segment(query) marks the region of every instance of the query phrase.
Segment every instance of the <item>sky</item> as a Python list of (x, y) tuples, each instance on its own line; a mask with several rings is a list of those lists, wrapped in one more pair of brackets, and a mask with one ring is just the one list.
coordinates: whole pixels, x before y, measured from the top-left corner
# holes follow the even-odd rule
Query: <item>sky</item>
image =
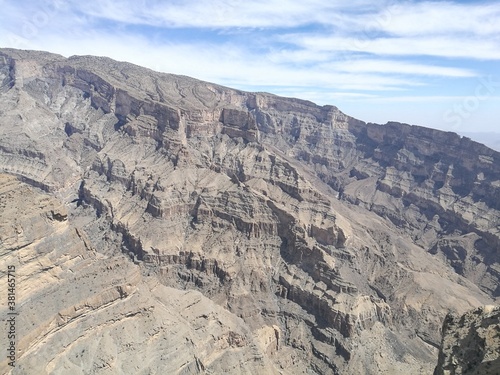
[(278, 0), (183, 0), (99, 0), (0, 0), (0, 47), (43, 50), (61, 54), (67, 57), (74, 55), (99, 55), (144, 66), (158, 71), (184, 75), (248, 91), (263, 91), (285, 96), (310, 100), (320, 105), (334, 105), (347, 114), (367, 122), (385, 123), (395, 121), (461, 133), (476, 132), (500, 133), (500, 1), (452, 1)]

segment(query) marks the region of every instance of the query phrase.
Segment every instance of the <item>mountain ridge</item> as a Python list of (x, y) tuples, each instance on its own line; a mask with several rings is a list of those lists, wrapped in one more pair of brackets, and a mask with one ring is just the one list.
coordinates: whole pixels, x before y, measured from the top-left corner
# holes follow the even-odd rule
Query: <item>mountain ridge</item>
[[(67, 230), (79, 233), (72, 241), (96, 252), (89, 264), (127, 254), (132, 258), (119, 264), (135, 276), (125, 298), (99, 299), (118, 311), (143, 290), (143, 303), (173, 311), (183, 304), (153, 293), (155, 282), (173, 292), (195, 290), (212, 310), (201, 314), (207, 325), (223, 313), (222, 325), (229, 331), (217, 339), (219, 350), (188, 361), (194, 349), (186, 349), (187, 373), (223, 371), (240, 366), (238, 372), (295, 373), (430, 373), (434, 367), (442, 320), (448, 312), (462, 313), (477, 306), (494, 303), (500, 292), (498, 281), (500, 237), (500, 153), (454, 133), (396, 123), (368, 124), (343, 114), (338, 108), (264, 93), (248, 93), (185, 77), (155, 72), (126, 63), (91, 57), (51, 58), (39, 52), (0, 50), (1, 110), (0, 166), (2, 171), (44, 191), (68, 209)], [(78, 300), (61, 307), (59, 300), (34, 288), (20, 300), (45, 298), (51, 301), (47, 314), (71, 335), (77, 334), (56, 317), (65, 316)], [(104, 319), (99, 334), (112, 339), (105, 351), (125, 345), (107, 325), (105, 317), (96, 313), (96, 319)], [(19, 239), (0, 254), (4, 262), (13, 262)], [(39, 240), (28, 236), (25, 252), (39, 249)], [(180, 343), (181, 337), (160, 329), (159, 336)], [(113, 354), (114, 367), (126, 362), (124, 354)], [(66, 363), (65, 357), (47, 353), (52, 363)], [(240, 353), (236, 364), (226, 358), (233, 351)], [(28, 263), (20, 269), (28, 275), (36, 265)], [(52, 241), (62, 247), (53, 223)], [(150, 366), (161, 370), (162, 362), (153, 358)], [(5, 236), (14, 231), (6, 217)], [(189, 331), (197, 316), (182, 325)], [(59, 333), (53, 332), (47, 337), (57, 343)], [(34, 318), (26, 316), (26, 327), (32, 327)], [(51, 326), (36, 322), (38, 332)], [(90, 350), (89, 341), (74, 347)], [(103, 278), (117, 278), (111, 269)], [(34, 351), (27, 343), (21, 353)], [(93, 358), (85, 358), (85, 364), (92, 366)], [(26, 328), (25, 337), (37, 334)], [(152, 312), (148, 315), (157, 320), (159, 312)], [(33, 365), (37, 360), (20, 356)]]

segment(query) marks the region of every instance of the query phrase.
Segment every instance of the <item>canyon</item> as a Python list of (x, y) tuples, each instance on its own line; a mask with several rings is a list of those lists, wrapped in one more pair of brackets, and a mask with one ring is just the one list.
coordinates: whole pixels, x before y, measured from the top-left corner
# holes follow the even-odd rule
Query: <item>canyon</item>
[[(7, 290), (7, 266), (16, 266), (17, 346), (16, 366), (9, 366), (6, 352), (0, 353), (0, 370), (16, 374), (429, 374), (447, 359), (442, 351), (442, 323), (470, 310), (497, 303), (500, 292), (500, 153), (455, 133), (393, 122), (382, 125), (362, 122), (347, 115), (334, 106), (319, 106), (304, 100), (241, 91), (187, 77), (158, 72), (102, 57), (76, 56), (67, 58), (46, 52), (0, 49), (0, 273), (0, 290)], [(3, 318), (8, 306), (1, 305)]]

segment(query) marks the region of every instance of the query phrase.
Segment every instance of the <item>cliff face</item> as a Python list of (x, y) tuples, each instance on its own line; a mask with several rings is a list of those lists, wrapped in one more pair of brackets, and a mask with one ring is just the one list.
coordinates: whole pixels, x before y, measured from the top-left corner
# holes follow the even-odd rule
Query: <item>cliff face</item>
[(446, 318), (443, 325), (443, 337), (439, 357), (438, 364), (433, 375), (455, 375), (464, 374), (491, 375), (500, 373), (500, 308), (497, 306), (484, 306), (466, 313), (462, 316), (450, 314)]
[[(448, 311), (459, 313), (492, 301), (498, 296), (500, 184), (500, 154), (458, 135), (404, 124), (368, 125), (344, 114), (334, 107), (260, 93), (247, 93), (184, 77), (158, 73), (132, 65), (98, 57), (63, 57), (40, 52), (0, 50), (0, 168), (13, 190), (26, 189), (37, 199), (52, 199), (67, 212), (63, 230), (78, 235), (71, 240), (60, 239), (63, 228), (51, 226), (42, 237), (18, 237), (8, 210), (0, 214), (4, 223), (0, 259), (1, 264), (15, 264), (29, 293), (18, 296), (25, 322), (20, 328), (19, 364), (25, 369), (36, 368), (51, 374), (57, 363), (87, 367), (94, 373), (157, 371), (164, 368), (177, 373), (307, 373), (330, 374), (430, 373), (437, 353), (442, 320)], [(139, 332), (147, 316), (151, 330), (139, 334), (143, 350), (158, 353), (144, 363), (141, 350), (126, 350), (128, 342), (119, 335), (112, 316), (128, 316), (124, 310), (131, 304), (144, 313), (120, 321), (124, 330)], [(73, 278), (52, 275), (44, 287), (30, 276), (40, 264), (35, 254), (46, 239), (54, 238), (49, 260), (62, 270), (71, 269)], [(65, 362), (69, 348), (75, 352), (97, 350), (89, 340), (82, 339), (69, 346), (60, 339), (62, 332), (69, 338), (84, 337), (97, 334), (111, 353), (103, 368), (96, 365), (96, 356), (82, 356), (73, 365)], [(77, 286), (90, 268), (117, 261), (123, 269), (94, 272), (95, 283), (81, 295), (68, 289), (68, 299), (49, 291), (63, 281)], [(28, 228), (46, 212), (21, 196), (10, 206), (30, 213), (20, 228)], [(44, 319), (25, 313), (37, 298), (45, 300)], [(95, 316), (96, 323), (75, 323), (75, 311), (86, 309), (85, 319)], [(85, 259), (85, 267), (70, 268), (63, 263), (73, 258)], [(100, 283), (117, 286), (107, 292)], [(174, 350), (184, 354), (172, 362)], [(48, 272), (36, 272), (46, 279)]]

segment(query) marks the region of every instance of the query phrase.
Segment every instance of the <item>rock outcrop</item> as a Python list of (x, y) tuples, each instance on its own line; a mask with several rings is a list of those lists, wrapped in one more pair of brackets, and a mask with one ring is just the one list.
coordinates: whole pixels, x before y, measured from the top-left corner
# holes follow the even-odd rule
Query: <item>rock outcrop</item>
[[(261, 93), (248, 93), (185, 77), (158, 73), (126, 63), (90, 56), (63, 57), (35, 51), (0, 50), (0, 169), (8, 183), (7, 196), (24, 189), (28, 198), (18, 195), (0, 215), (3, 225), (0, 249), (0, 267), (15, 263), (19, 268), (22, 327), (19, 332), (18, 363), (24, 373), (69, 373), (79, 367), (92, 374), (119, 372), (137, 374), (158, 371), (183, 374), (208, 373), (356, 374), (431, 373), (437, 355), (442, 321), (448, 312), (460, 313), (493, 302), (499, 293), (500, 153), (458, 135), (404, 124), (369, 125), (345, 115), (335, 107)], [(28, 216), (13, 220), (16, 209)], [(5, 353), (0, 353), (0, 366), (6, 367)], [(102, 340), (90, 339), (95, 332)]]
[(462, 316), (447, 315), (443, 325), (443, 337), (439, 354), (438, 364), (433, 375), (491, 375), (500, 373), (500, 307), (496, 306), (484, 306), (468, 312)]
[[(2, 209), (0, 228), (2, 269), (7, 270), (7, 265), (15, 267), (17, 320), (15, 329), (18, 339), (16, 344), (17, 360), (12, 374), (143, 373), (160, 373), (172, 368), (178, 373), (277, 373), (264, 355), (272, 342), (264, 341), (271, 334), (262, 332), (259, 342), (241, 319), (195, 291), (183, 291), (162, 285), (157, 278), (141, 274), (141, 268), (118, 250), (111, 256), (104, 255), (101, 249), (93, 248), (97, 241), (89, 227), (100, 224), (81, 212), (78, 217), (68, 216), (62, 203), (53, 197), (8, 175), (0, 175), (0, 195)], [(110, 238), (106, 240), (108, 252), (119, 244), (118, 239)], [(10, 368), (3, 352), (0, 365), (4, 374)], [(1, 290), (7, 290), (6, 277), (2, 277)]]

